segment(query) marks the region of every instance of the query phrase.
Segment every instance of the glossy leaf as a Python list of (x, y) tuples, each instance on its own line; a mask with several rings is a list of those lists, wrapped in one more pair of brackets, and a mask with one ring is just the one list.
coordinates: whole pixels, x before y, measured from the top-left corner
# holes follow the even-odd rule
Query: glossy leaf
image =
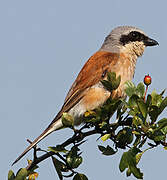
[(143, 121), (141, 120), (142, 119), (137, 116), (134, 116), (133, 119), (132, 123), (133, 121), (133, 125), (135, 125), (137, 127), (141, 125), (143, 125)]
[(82, 157), (78, 155), (80, 154), (78, 154), (79, 148), (77, 146), (73, 146), (69, 152), (68, 153), (66, 157), (66, 160), (68, 164), (71, 168), (77, 168), (82, 162)]
[(126, 172), (127, 177), (131, 175), (131, 171), (128, 167), (128, 170)]
[(61, 152), (65, 152), (63, 153), (69, 152), (63, 147), (58, 145), (55, 147), (48, 147), (48, 151), (51, 151), (55, 153)]
[(136, 162), (136, 155), (139, 151), (139, 149), (135, 148), (131, 148), (128, 152), (124, 152), (121, 159), (119, 166), (120, 171), (123, 172), (126, 168), (130, 169), (127, 171), (129, 171), (127, 175), (130, 175), (131, 172), (136, 178), (141, 179), (143, 178), (143, 173), (141, 173), (139, 168), (136, 167), (137, 163)]
[(79, 167), (79, 166), (82, 162), (82, 157), (80, 156), (76, 157), (68, 156), (66, 160), (67, 160), (68, 165), (73, 169)]
[(107, 75), (107, 80), (110, 81), (115, 81), (116, 79), (116, 73), (114, 72), (108, 72)]
[(116, 153), (117, 152), (112, 149), (114, 148), (111, 148), (108, 144), (107, 147), (101, 146), (100, 145), (98, 146), (99, 150), (103, 153), (102, 154), (107, 156), (112, 155)]
[(135, 109), (138, 110), (138, 101), (139, 97), (137, 95), (133, 94), (129, 99), (128, 104), (129, 102), (130, 109), (131, 107), (134, 111)]
[(54, 165), (55, 168), (60, 180), (63, 180), (62, 170), (63, 166), (64, 166), (66, 165), (54, 157), (52, 155), (52, 161)]
[(156, 133), (154, 133), (154, 140), (155, 142), (164, 141), (165, 139), (165, 135), (160, 131), (156, 131)]
[(63, 112), (62, 118), (62, 122), (65, 127), (72, 127), (74, 122), (74, 120), (72, 116), (65, 112), (64, 114)]
[(136, 157), (136, 164), (138, 164), (141, 158), (144, 153), (144, 151), (142, 152), (137, 154)]
[(167, 118), (164, 118), (158, 121), (159, 128), (157, 129), (161, 129), (165, 127), (166, 125), (167, 127)]
[(124, 152), (121, 158), (119, 166), (120, 171), (123, 172), (127, 167), (128, 169), (128, 164), (129, 166), (128, 161), (128, 152)]
[(156, 91), (154, 91), (151, 93), (152, 99), (152, 105), (158, 106), (159, 107), (162, 101), (162, 96), (156, 93)]
[(145, 120), (147, 116), (147, 107), (145, 103), (141, 100), (140, 101), (139, 99), (138, 104), (140, 111), (142, 114), (144, 118)]
[(25, 180), (27, 175), (28, 175), (28, 173), (26, 169), (27, 168), (23, 168), (21, 169), (17, 172), (15, 180)]
[(165, 127), (161, 129), (162, 133), (165, 135), (167, 135), (167, 126), (165, 126)]
[(11, 170), (9, 170), (8, 175), (8, 180), (14, 180), (15, 176), (13, 171)]
[(127, 96), (131, 97), (135, 92), (136, 91), (136, 87), (135, 87), (134, 83), (130, 82), (132, 81), (128, 81), (126, 82), (125, 83), (125, 92), (127, 95)]
[(113, 80), (112, 86), (113, 90), (116, 90), (118, 87), (121, 81), (121, 76), (117, 76), (119, 77), (114, 81)]
[(128, 127), (125, 127), (125, 128), (119, 131), (117, 135), (116, 140), (118, 141), (117, 144), (118, 147), (123, 148), (128, 144), (130, 144), (133, 140), (133, 136), (132, 129)]
[(141, 173), (140, 169), (136, 167), (136, 163), (137, 165), (136, 160), (136, 159), (133, 155), (133, 154), (129, 152), (128, 155), (128, 160), (127, 158), (129, 168), (131, 172), (136, 178), (141, 179), (143, 178), (143, 173)]
[(157, 106), (153, 105), (151, 107), (150, 105), (149, 111), (149, 115), (152, 121), (155, 122), (156, 121), (159, 114), (159, 108)]
[(112, 83), (108, 82), (110, 81), (105, 80), (101, 80), (101, 82), (105, 88), (109, 91), (112, 91), (113, 90)]
[(88, 178), (83, 174), (78, 173), (74, 176), (73, 180), (88, 180)]
[(108, 72), (107, 75), (107, 80), (101, 80), (101, 82), (105, 88), (109, 91), (112, 91), (118, 88), (119, 85), (121, 80), (121, 76), (118, 76), (118, 78), (116, 78), (116, 73), (114, 72)]
[(163, 100), (160, 105), (159, 110), (159, 115), (167, 106), (167, 97), (164, 99)]
[[(138, 179), (143, 179), (143, 173), (139, 170), (141, 169), (137, 168), (135, 163), (133, 162), (135, 161), (129, 161), (130, 163), (129, 162), (130, 166), (129, 164), (130, 168), (130, 169), (134, 176)], [(132, 160), (132, 159), (131, 158), (131, 160)]]
[(144, 97), (145, 89), (144, 84), (143, 83), (139, 83), (136, 88), (135, 94), (136, 93), (140, 98)]
[(111, 134), (106, 134), (102, 136), (101, 139), (103, 142), (110, 138), (111, 136)]
[(151, 104), (152, 98), (152, 96), (150, 94), (147, 96), (146, 104), (148, 108)]

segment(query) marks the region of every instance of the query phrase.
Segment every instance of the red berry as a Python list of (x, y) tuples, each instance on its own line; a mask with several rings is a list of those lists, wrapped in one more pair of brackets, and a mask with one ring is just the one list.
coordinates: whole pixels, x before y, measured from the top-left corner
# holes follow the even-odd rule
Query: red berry
[(152, 80), (150, 76), (148, 75), (147, 74), (144, 78), (144, 83), (147, 87), (148, 86), (150, 85)]

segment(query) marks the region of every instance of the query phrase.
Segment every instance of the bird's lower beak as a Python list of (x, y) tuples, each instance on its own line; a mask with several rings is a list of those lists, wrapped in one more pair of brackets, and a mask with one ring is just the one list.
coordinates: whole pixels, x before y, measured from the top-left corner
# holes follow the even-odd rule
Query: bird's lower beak
[(155, 40), (148, 37), (148, 38), (144, 40), (144, 45), (147, 46), (152, 46), (159, 45), (159, 43)]

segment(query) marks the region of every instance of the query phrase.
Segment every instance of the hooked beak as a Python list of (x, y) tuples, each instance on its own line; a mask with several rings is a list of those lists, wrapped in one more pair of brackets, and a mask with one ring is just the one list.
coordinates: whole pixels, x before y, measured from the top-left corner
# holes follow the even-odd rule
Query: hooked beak
[(160, 44), (155, 40), (148, 37), (148, 39), (147, 37), (144, 41), (144, 45), (147, 46), (155, 46)]

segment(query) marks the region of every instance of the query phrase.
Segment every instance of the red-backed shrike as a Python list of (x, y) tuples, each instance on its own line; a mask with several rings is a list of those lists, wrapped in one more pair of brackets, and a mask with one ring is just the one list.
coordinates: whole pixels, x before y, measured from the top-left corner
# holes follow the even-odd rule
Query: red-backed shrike
[[(153, 46), (158, 45), (158, 42), (150, 38), (141, 30), (135, 27), (127, 26), (121, 26), (116, 28), (106, 37), (104, 42), (101, 48), (94, 54), (90, 57), (81, 70), (76, 79), (72, 85), (66, 97), (63, 105), (60, 111), (53, 120), (50, 124), (39, 137), (37, 137), (13, 163), (14, 164), (19, 160), (31, 149), (40, 141), (48, 135), (54, 131), (62, 128), (63, 126), (61, 117), (64, 112), (67, 112), (74, 117), (74, 124), (76, 125), (81, 123), (83, 114), (88, 110), (92, 110), (104, 104), (104, 102), (109, 98), (110, 94), (112, 98), (116, 98), (125, 96), (124, 89), (124, 83), (128, 80), (132, 80), (134, 75), (137, 58), (142, 55), (146, 46)], [(121, 81), (119, 87), (114, 91), (112, 93), (105, 89), (100, 80), (106, 79), (107, 72), (115, 72), (117, 76), (121, 75)]]

